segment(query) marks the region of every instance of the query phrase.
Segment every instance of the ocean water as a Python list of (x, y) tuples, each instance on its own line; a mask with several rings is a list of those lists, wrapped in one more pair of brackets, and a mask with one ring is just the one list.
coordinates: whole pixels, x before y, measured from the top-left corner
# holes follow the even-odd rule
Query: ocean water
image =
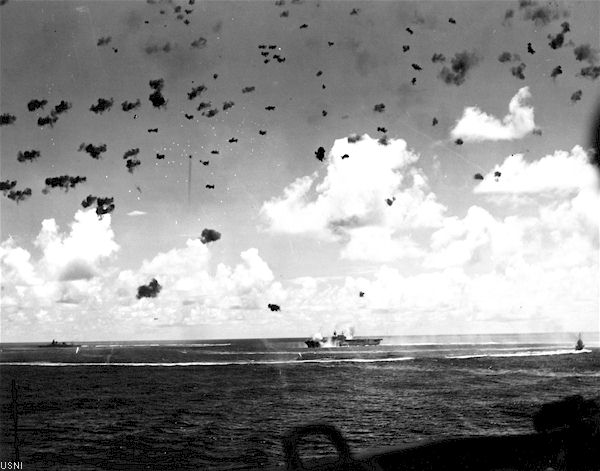
[[(354, 451), (382, 447), (439, 437), (532, 432), (531, 416), (541, 404), (577, 393), (589, 398), (600, 395), (600, 353), (597, 334), (585, 334), (586, 349), (576, 354), (572, 336), (497, 336), (387, 337), (380, 346), (327, 348), (309, 351), (300, 339), (145, 342), (87, 342), (76, 348), (52, 349), (40, 348), (35, 344), (1, 344), (0, 349), (0, 461), (14, 460), (14, 439), (11, 392), (13, 378), (18, 388), (18, 435), (20, 458), (26, 469), (244, 469), (283, 465), (281, 437), (294, 426), (316, 422), (333, 424), (341, 430)], [(304, 456), (321, 456), (331, 451), (326, 445), (314, 443), (303, 451)]]

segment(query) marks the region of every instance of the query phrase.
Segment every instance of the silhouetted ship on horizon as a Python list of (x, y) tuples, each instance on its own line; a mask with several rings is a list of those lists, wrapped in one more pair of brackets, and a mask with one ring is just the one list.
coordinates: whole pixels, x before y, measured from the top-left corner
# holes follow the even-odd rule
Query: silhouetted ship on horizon
[(43, 345), (39, 345), (38, 348), (66, 348), (79, 347), (82, 345), (78, 344), (62, 342), (57, 342), (56, 340), (52, 340), (52, 342), (48, 344)]
[(579, 334), (579, 337), (576, 344), (575, 349), (577, 351), (583, 350), (585, 346), (581, 338), (581, 334)]
[(343, 332), (338, 335), (335, 330), (331, 339), (324, 338), (320, 339), (316, 338), (309, 339), (304, 342), (308, 348), (335, 347), (365, 346), (375, 346), (380, 344), (382, 340), (381, 338), (370, 338), (350, 337), (346, 337)]

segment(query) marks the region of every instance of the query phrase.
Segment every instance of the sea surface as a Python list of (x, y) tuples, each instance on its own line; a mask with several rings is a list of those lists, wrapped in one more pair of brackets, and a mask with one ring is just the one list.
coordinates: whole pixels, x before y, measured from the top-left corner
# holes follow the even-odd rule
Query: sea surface
[[(246, 469), (283, 465), (281, 437), (294, 426), (316, 422), (337, 425), (355, 451), (452, 436), (533, 432), (531, 416), (541, 404), (575, 394), (598, 398), (600, 389), (600, 353), (597, 334), (584, 334), (585, 350), (574, 353), (575, 335), (384, 337), (381, 346), (308, 349), (300, 339), (139, 342), (82, 342), (79, 348), (39, 348), (37, 344), (0, 344), (0, 462), (15, 459), (12, 379), (17, 387), (17, 431), (19, 455), (25, 469), (63, 470), (74, 469)], [(321, 456), (332, 450), (321, 443), (308, 443), (303, 456)]]

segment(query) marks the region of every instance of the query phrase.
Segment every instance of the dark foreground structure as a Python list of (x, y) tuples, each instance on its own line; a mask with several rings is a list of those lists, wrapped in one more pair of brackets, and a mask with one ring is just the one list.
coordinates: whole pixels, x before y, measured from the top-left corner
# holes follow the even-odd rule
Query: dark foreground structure
[[(284, 438), (283, 443), (288, 471), (308, 470), (331, 471), (369, 470), (438, 471), (446, 470), (479, 471), (600, 471), (600, 405), (598, 401), (584, 399), (580, 396), (571, 396), (561, 401), (544, 405), (534, 417), (535, 433), (516, 435), (484, 436), (429, 441), (415, 445), (388, 448), (352, 454), (347, 442), (334, 426), (319, 424), (313, 424), (294, 429)], [(299, 448), (301, 440), (314, 435), (324, 436), (333, 444), (339, 454), (337, 460), (325, 460), (303, 463), (300, 457)]]

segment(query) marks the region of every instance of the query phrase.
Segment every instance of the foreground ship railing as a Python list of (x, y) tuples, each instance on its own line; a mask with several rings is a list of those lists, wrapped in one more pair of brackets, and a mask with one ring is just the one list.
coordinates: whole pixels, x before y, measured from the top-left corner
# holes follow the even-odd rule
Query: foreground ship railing
[[(586, 400), (579, 396), (573, 396), (561, 401), (543, 406), (534, 417), (535, 433), (515, 435), (480, 436), (434, 440), (419, 444), (375, 450), (352, 454), (346, 441), (338, 430), (331, 425), (313, 424), (294, 429), (283, 440), (284, 451), (288, 471), (312, 470), (325, 471), (375, 470), (432, 471), (449, 470), (476, 471), (596, 471), (600, 470), (600, 401)], [(324, 435), (335, 447), (338, 452), (338, 459), (302, 461), (299, 454), (299, 445), (304, 438), (314, 435)]]

